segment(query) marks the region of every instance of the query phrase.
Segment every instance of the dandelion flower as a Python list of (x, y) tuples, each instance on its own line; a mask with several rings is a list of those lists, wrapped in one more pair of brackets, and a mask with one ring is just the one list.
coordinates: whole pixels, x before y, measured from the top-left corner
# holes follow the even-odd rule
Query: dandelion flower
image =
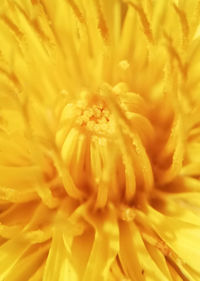
[(196, 0), (57, 0), (2, 0), (0, 8), (0, 281), (187, 281), (200, 281), (200, 77), (200, 2)]

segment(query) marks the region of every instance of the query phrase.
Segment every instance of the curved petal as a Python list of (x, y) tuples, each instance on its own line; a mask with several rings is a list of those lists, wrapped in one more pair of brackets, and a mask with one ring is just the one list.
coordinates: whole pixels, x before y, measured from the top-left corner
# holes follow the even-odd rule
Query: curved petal
[(107, 280), (108, 274), (111, 266), (113, 262), (117, 255), (119, 248), (119, 233), (117, 221), (116, 217), (116, 213), (110, 208), (106, 214), (103, 214), (92, 216), (88, 214), (86, 218), (92, 225), (96, 232), (95, 235), (94, 241), (90, 255), (84, 275), (83, 281), (100, 281)]
[[(148, 207), (148, 218), (151, 223), (153, 228), (161, 238), (174, 252), (177, 256), (175, 260), (185, 275), (190, 275), (185, 269), (188, 264), (196, 273), (199, 279), (191, 279), (196, 281), (200, 279), (200, 271), (199, 266), (200, 254), (199, 250), (200, 238), (200, 229), (198, 225), (192, 223), (182, 221), (178, 219), (172, 217), (168, 217), (163, 215), (157, 211), (150, 207)], [(170, 255), (174, 256), (173, 254)]]
[(138, 229), (133, 222), (127, 223), (129, 222), (120, 222), (120, 259), (123, 267), (126, 273), (135, 281), (169, 281), (169, 275), (166, 271), (162, 271), (156, 263), (152, 259), (145, 245)]

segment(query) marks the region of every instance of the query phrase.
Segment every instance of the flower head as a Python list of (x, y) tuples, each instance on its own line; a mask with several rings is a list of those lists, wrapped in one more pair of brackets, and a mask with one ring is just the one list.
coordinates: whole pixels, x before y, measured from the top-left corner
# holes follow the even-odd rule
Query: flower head
[(119, 0), (60, 0), (56, 1), (40, 0), (4, 0), (0, 9), (0, 217), (0, 281), (56, 281), (121, 280), (146, 281), (200, 280), (199, 260), (200, 228), (200, 188), (199, 173), (200, 139), (199, 114), (200, 104), (199, 67), (200, 47), (199, 26), (200, 5), (198, 0), (187, 1)]

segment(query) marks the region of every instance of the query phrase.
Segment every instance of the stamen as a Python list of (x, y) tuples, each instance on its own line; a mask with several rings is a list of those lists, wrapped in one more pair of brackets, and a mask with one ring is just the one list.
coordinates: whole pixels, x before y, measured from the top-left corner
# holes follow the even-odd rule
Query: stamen
[(127, 60), (123, 60), (119, 62), (119, 65), (122, 70), (127, 70), (128, 69), (130, 65), (128, 61)]
[(94, 106), (88, 107), (82, 111), (80, 117), (78, 117), (76, 123), (83, 128), (87, 129), (87, 130), (99, 135), (100, 134), (109, 134), (113, 131), (114, 127), (113, 129), (114, 124), (113, 124), (111, 115), (109, 111), (104, 105), (100, 104), (95, 104)]
[(133, 209), (128, 207), (122, 207), (120, 211), (120, 218), (124, 221), (130, 222), (133, 221), (136, 215)]

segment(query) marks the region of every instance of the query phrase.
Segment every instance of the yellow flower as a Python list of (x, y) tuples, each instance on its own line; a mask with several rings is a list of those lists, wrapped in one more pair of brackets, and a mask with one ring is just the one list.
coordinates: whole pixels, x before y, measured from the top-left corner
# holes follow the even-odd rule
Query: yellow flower
[(0, 5), (0, 281), (115, 281), (196, 281), (200, 280), (200, 100), (200, 2), (195, 0), (2, 0)]

